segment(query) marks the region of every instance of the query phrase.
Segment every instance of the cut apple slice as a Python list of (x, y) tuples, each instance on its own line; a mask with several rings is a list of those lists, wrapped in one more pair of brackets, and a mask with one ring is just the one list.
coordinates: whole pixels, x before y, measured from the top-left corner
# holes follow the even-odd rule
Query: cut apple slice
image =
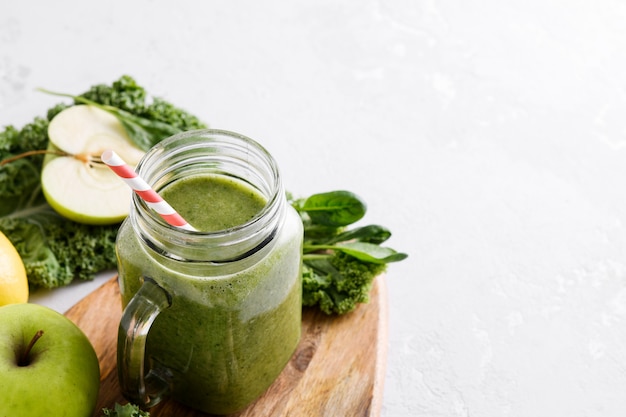
[(98, 225), (119, 223), (127, 216), (130, 208), (131, 190), (104, 164), (99, 161), (100, 154), (107, 149), (113, 149), (132, 166), (136, 165), (145, 152), (133, 145), (122, 124), (116, 117), (104, 110), (91, 105), (77, 105), (65, 109), (51, 120), (48, 131), (50, 141), (49, 150), (66, 152), (68, 156), (46, 155), (43, 165), (41, 182), (44, 195), (49, 204), (60, 214), (67, 218), (82, 223)]

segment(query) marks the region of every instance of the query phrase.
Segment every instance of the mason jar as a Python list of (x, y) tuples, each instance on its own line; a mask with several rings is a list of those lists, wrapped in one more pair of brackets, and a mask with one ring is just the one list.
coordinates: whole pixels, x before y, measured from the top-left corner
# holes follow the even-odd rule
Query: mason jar
[(131, 212), (119, 229), (116, 245), (120, 289), (124, 311), (118, 334), (118, 375), (123, 394), (130, 401), (148, 408), (167, 397), (209, 414), (228, 414), (243, 409), (261, 395), (279, 375), (297, 347), (301, 330), (301, 274), (303, 227), (300, 217), (287, 201), (278, 167), (272, 156), (257, 142), (236, 133), (218, 130), (199, 130), (178, 134), (161, 142), (148, 151), (137, 166), (136, 172), (169, 202), (196, 230), (186, 230), (168, 225), (138, 194), (133, 194)]

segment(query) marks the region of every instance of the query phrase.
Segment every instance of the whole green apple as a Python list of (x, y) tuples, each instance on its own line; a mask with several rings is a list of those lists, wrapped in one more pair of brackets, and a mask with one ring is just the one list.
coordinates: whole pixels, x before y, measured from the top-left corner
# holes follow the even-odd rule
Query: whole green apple
[(87, 337), (72, 321), (50, 308), (30, 303), (6, 305), (0, 308), (0, 416), (39, 417), (43, 416), (88, 417), (93, 414), (96, 404), (100, 382), (100, 373), (98, 360), (93, 347)]

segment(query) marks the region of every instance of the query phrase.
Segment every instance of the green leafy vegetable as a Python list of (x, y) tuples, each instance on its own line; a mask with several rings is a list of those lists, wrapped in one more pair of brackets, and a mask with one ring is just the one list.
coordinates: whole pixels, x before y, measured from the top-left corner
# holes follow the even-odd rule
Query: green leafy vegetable
[(399, 253), (390, 248), (380, 246), (372, 243), (360, 242), (348, 242), (344, 243), (338, 243), (334, 245), (306, 245), (306, 251), (309, 252), (323, 250), (331, 250), (343, 252), (365, 262), (376, 263), (385, 263), (402, 260), (407, 257), (405, 254)]
[(316, 306), (327, 314), (344, 314), (354, 310), (359, 303), (369, 303), (371, 288), (375, 277), (385, 271), (386, 264), (363, 263), (341, 252), (333, 256), (327, 256), (320, 258), (305, 256), (303, 267), (303, 306)]
[(377, 244), (382, 243), (391, 237), (391, 232), (387, 229), (378, 225), (368, 225), (366, 226), (360, 227), (345, 231), (330, 238), (325, 242), (328, 244), (345, 241), (356, 240), (363, 242), (368, 242)]
[(120, 405), (119, 403), (116, 403), (113, 409), (103, 408), (102, 411), (102, 417), (149, 417), (150, 413), (142, 410), (137, 406), (131, 403), (128, 403), (124, 405)]
[(365, 203), (352, 193), (348, 191), (335, 191), (331, 192), (323, 193), (313, 195), (306, 199), (299, 210), (307, 213), (313, 222), (320, 225), (333, 227), (344, 226), (354, 223), (364, 216), (366, 209)]
[(115, 81), (111, 86), (104, 84), (99, 84), (92, 87), (85, 93), (80, 96), (87, 99), (104, 105), (108, 105), (133, 114), (134, 115), (146, 119), (165, 123), (184, 131), (208, 127), (194, 115), (158, 97), (148, 97), (147, 91), (136, 83), (134, 79), (128, 76), (122, 76), (119, 80)]
[(32, 204), (22, 206), (8, 216), (0, 218), (0, 229), (12, 242), (23, 260), (30, 285), (34, 287), (53, 288), (69, 284), (74, 279), (91, 280), (97, 272), (116, 266), (115, 255), (115, 240), (117, 232), (117, 226), (92, 226), (71, 222), (57, 214), (42, 198), (38, 197)]
[[(35, 154), (27, 158), (22, 158), (0, 165), (0, 229), (16, 247), (26, 267), (29, 283), (33, 287), (53, 288), (66, 285), (75, 279), (90, 280), (99, 272), (116, 266), (114, 242), (119, 225), (105, 226), (89, 226), (70, 221), (58, 215), (46, 202), (42, 192), (40, 180), (43, 156)], [(109, 106), (120, 106), (121, 110), (144, 119), (171, 125), (173, 129), (182, 130), (197, 129), (207, 127), (194, 116), (162, 100), (155, 98), (149, 104), (146, 92), (130, 76), (123, 76), (110, 86), (96, 85), (79, 97)], [(5, 161), (22, 154), (47, 149), (48, 141), (47, 127), (51, 119), (70, 105), (60, 103), (48, 110), (46, 117), (38, 117), (20, 130), (8, 125), (0, 134), (0, 161)]]
[(61, 93), (52, 92), (41, 88), (40, 91), (54, 95), (72, 98), (75, 102), (95, 106), (112, 114), (121, 122), (130, 138), (136, 146), (145, 151), (149, 150), (152, 146), (159, 142), (163, 139), (181, 132), (182, 130), (168, 123), (157, 120), (152, 120), (138, 116), (114, 106), (101, 104), (88, 99), (84, 97)]
[(313, 195), (308, 198), (295, 200), (289, 196), (292, 206), (299, 212), (304, 224), (303, 265), (303, 306), (317, 306), (326, 314), (344, 314), (354, 310), (358, 304), (368, 302), (374, 278), (385, 271), (388, 263), (404, 260), (408, 255), (379, 245), (391, 237), (391, 231), (379, 225), (369, 225), (350, 229), (346, 228), (365, 216), (365, 203), (355, 194), (345, 191), (335, 191)]

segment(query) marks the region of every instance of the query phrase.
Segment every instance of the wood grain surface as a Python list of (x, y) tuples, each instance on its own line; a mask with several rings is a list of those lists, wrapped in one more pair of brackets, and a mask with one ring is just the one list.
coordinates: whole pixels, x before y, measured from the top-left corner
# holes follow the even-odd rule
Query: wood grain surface
[[(303, 312), (302, 329), (302, 338), (291, 360), (278, 378), (259, 399), (244, 410), (231, 416), (237, 417), (288, 416), (330, 416), (372, 417), (380, 415), (387, 351), (387, 297), (384, 275), (375, 280), (369, 303), (360, 305), (354, 312), (341, 316), (328, 316), (314, 309), (305, 308)], [(66, 315), (82, 329), (91, 341), (99, 358), (101, 371), (101, 384), (99, 398), (94, 416), (100, 416), (102, 407), (112, 408), (116, 402), (123, 404), (127, 402), (121, 394), (117, 379), (116, 362), (116, 346), (117, 328), (121, 315), (121, 301), (116, 277), (112, 279), (70, 309)], [(182, 417), (208, 416), (203, 413), (190, 409), (171, 400), (166, 400), (150, 410), (151, 417), (173, 416)]]

